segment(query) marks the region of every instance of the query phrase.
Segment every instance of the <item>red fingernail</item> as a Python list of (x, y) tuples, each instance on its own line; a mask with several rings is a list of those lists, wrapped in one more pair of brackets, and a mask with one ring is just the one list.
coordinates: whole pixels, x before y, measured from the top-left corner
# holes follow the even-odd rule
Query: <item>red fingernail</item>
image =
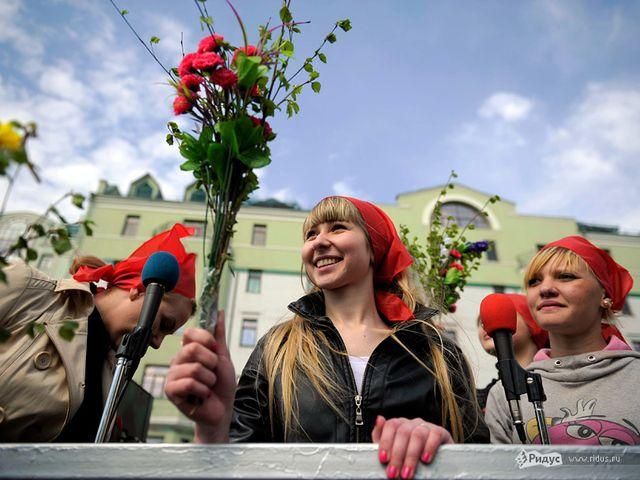
[(389, 465), (387, 469), (387, 478), (391, 479), (395, 479), (397, 477), (398, 471), (397, 467), (393, 465)]
[(421, 459), (424, 463), (430, 463), (431, 459), (431, 454), (428, 452), (424, 454)]
[(401, 478), (404, 480), (408, 480), (412, 478), (413, 478), (414, 473), (414, 469), (413, 467), (405, 466), (402, 470), (401, 474)]
[(389, 461), (388, 454), (385, 450), (381, 450), (379, 453), (379, 461), (382, 463), (386, 463)]

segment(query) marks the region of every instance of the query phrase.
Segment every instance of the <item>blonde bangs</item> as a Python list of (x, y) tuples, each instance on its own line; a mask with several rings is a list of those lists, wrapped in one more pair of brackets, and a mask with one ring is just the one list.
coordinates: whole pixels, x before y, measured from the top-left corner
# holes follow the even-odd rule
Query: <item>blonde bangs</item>
[(527, 290), (530, 281), (537, 276), (548, 263), (553, 270), (563, 270), (574, 271), (584, 265), (593, 275), (592, 270), (582, 258), (571, 250), (561, 247), (552, 247), (540, 251), (533, 257), (528, 266), (524, 278), (524, 286)]
[(319, 202), (311, 211), (307, 217), (303, 225), (303, 239), (309, 230), (323, 223), (342, 221), (350, 222), (357, 225), (368, 235), (365, 223), (356, 207), (350, 202), (344, 198), (340, 197), (327, 197)]

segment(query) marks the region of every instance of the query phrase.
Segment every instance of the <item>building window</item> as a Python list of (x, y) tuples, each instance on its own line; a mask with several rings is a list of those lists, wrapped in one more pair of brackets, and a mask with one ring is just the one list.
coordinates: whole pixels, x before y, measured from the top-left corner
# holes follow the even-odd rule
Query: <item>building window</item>
[(53, 255), (51, 254), (42, 254), (40, 257), (37, 268), (40, 270), (48, 273), (52, 267), (53, 265)]
[(257, 337), (257, 319), (242, 319), (242, 326), (240, 342), (240, 346), (245, 347), (252, 347), (256, 345)]
[(138, 232), (138, 229), (140, 221), (140, 216), (136, 215), (127, 215), (124, 224), (122, 232), (122, 236), (136, 236)]
[(494, 285), (492, 286), (494, 293), (505, 293), (505, 286), (501, 285)]
[(451, 217), (459, 226), (463, 227), (471, 223), (477, 228), (490, 228), (485, 215), (481, 211), (474, 207), (465, 203), (459, 202), (445, 202), (441, 208), (441, 221), (444, 225), (449, 221), (448, 218)]
[(640, 351), (640, 339), (631, 339), (631, 345), (632, 349), (636, 351)]
[(266, 246), (267, 225), (255, 224), (254, 223), (253, 227), (251, 244), (257, 246)]
[(492, 261), (498, 261), (498, 257), (496, 247), (496, 245), (494, 241), (488, 241), (488, 248), (486, 252), (487, 260)]
[(205, 203), (206, 201), (206, 194), (202, 188), (198, 188), (200, 189), (195, 189), (190, 193), (189, 200), (192, 202)]
[(169, 367), (162, 365), (147, 365), (144, 370), (142, 387), (155, 398), (166, 398), (164, 392), (164, 387), (166, 380), (166, 378)]
[(627, 299), (626, 298), (623, 305), (622, 314), (623, 315), (632, 316), (633, 314)]
[(194, 228), (195, 230), (193, 237), (203, 238), (204, 234), (205, 227), (205, 223), (204, 221), (194, 220), (189, 220), (185, 219), (184, 221), (184, 225), (188, 228)]
[(262, 271), (258, 270), (249, 270), (247, 279), (246, 292), (249, 293), (260, 293), (261, 289), (261, 279)]
[(146, 181), (141, 183), (134, 188), (133, 195), (134, 197), (141, 198), (151, 199), (153, 195), (153, 189), (149, 182)]

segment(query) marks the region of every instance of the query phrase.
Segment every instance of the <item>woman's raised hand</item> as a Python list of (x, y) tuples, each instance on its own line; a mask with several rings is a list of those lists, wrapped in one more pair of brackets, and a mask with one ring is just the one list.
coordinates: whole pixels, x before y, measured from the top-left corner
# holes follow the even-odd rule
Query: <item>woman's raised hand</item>
[(451, 435), (447, 430), (440, 426), (427, 422), (420, 418), (411, 419), (401, 418), (395, 418), (387, 420), (381, 416), (377, 416), (372, 435), (372, 440), (380, 446), (378, 452), (380, 462), (387, 465), (386, 472), (389, 479), (397, 478), (408, 479), (413, 479), (419, 459), (426, 464), (431, 462), (441, 444), (454, 443)]
[(196, 443), (214, 443), (227, 442), (232, 415), (236, 384), (234, 369), (226, 343), (225, 335), (224, 312), (220, 311), (213, 335), (204, 329), (192, 328), (185, 330), (182, 342), (182, 347), (172, 361), (168, 372), (165, 388), (166, 395), (184, 415), (196, 422), (195, 439)]

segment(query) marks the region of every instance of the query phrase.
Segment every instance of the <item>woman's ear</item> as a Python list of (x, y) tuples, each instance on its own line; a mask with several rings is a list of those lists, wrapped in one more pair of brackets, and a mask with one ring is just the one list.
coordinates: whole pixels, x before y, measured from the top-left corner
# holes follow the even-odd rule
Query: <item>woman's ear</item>
[(142, 293), (137, 290), (137, 288), (131, 288), (129, 291), (129, 297), (130, 301), (135, 301)]

